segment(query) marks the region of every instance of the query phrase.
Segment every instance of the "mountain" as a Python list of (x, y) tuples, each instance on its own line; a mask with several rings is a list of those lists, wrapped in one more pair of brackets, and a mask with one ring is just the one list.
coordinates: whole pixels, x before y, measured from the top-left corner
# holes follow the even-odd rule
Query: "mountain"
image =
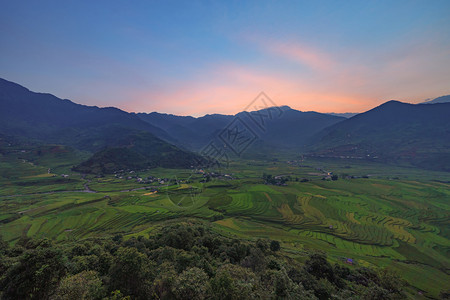
[(353, 117), (354, 116), (358, 114), (359, 113), (328, 113), (329, 115), (342, 117), (347, 118)]
[(74, 170), (84, 173), (111, 173), (121, 170), (137, 170), (147, 168), (161, 167), (168, 168), (189, 168), (202, 162), (202, 159), (197, 155), (187, 151), (181, 150), (175, 146), (155, 137), (147, 132), (132, 132), (128, 135), (120, 138), (116, 140), (117, 146), (110, 146), (95, 153), (92, 157), (75, 167)]
[(420, 104), (427, 104), (444, 103), (449, 103), (450, 101), (450, 95), (444, 95), (446, 96), (442, 96), (429, 101), (426, 101)]
[(230, 115), (212, 114), (196, 118), (170, 115), (153, 112), (149, 114), (141, 113), (137, 115), (143, 120), (154, 126), (158, 126), (162, 128), (183, 146), (193, 150), (198, 150), (205, 146), (210, 142), (218, 138), (221, 133), (238, 120), (246, 128), (258, 139), (257, 147), (253, 147), (253, 150), (260, 149), (266, 147), (277, 149), (290, 149), (304, 146), (310, 138), (323, 129), (338, 122), (342, 121), (346, 118), (313, 112), (303, 112), (285, 106), (281, 107), (275, 107), (249, 112), (241, 112), (235, 115)]
[(179, 145), (192, 150), (199, 150), (212, 140), (229, 123), (233, 120), (234, 116), (216, 114), (210, 115), (206, 115), (202, 117), (196, 118), (189, 116), (179, 116), (154, 112), (148, 114), (142, 113), (136, 114), (140, 119), (152, 125), (161, 127), (177, 141)]
[[(295, 149), (307, 145), (312, 137), (323, 129), (327, 127), (345, 120), (343, 117), (331, 116), (330, 115), (311, 111), (305, 112), (299, 111), (286, 106), (285, 105), (278, 115), (272, 111), (272, 118), (266, 118), (264, 121), (264, 128), (258, 131), (257, 132), (262, 142), (266, 145), (274, 147)], [(260, 110), (255, 112), (251, 112), (249, 113), (255, 117), (252, 118), (257, 120), (257, 116), (264, 114), (267, 110)], [(240, 113), (236, 116), (240, 116), (243, 120), (246, 113)], [(267, 112), (266, 116), (270, 114)], [(259, 129), (256, 125), (255, 128)]]
[(450, 103), (426, 104), (409, 104), (396, 101), (389, 101), (373, 109), (326, 128), (315, 137), (315, 142), (309, 146), (311, 155), (326, 157), (346, 157), (362, 159), (370, 159), (387, 162), (405, 162), (425, 168), (450, 171), (450, 112)]
[[(183, 167), (190, 165), (193, 154), (175, 147), (167, 142), (174, 140), (163, 129), (143, 121), (137, 116), (115, 108), (102, 108), (82, 105), (58, 98), (50, 94), (37, 93), (30, 91), (24, 87), (0, 78), (0, 134), (12, 136), (18, 139), (35, 141), (41, 144), (58, 144), (70, 146), (77, 149), (93, 153), (101, 151), (90, 159), (89, 163), (83, 164), (83, 171), (89, 172), (87, 166), (96, 166), (95, 169), (102, 169), (110, 171), (115, 168), (114, 165), (121, 168), (135, 168), (139, 165), (146, 167), (152, 166)], [(119, 164), (120, 158), (119, 151), (107, 150), (111, 149), (124, 148), (120, 151), (128, 153), (128, 166)], [(175, 157), (178, 156), (187, 160), (182, 162)], [(108, 158), (109, 162), (105, 159), (105, 153), (109, 153)], [(166, 161), (169, 156), (173, 163)], [(109, 163), (108, 168), (102, 165)], [(102, 158), (98, 161), (94, 162), (97, 158)]]
[[(122, 169), (150, 168), (159, 166), (185, 168), (202, 161), (200, 156), (186, 150), (199, 151), (212, 142), (217, 146), (232, 150), (235, 154), (260, 155), (271, 156), (272, 152), (289, 151), (308, 151), (312, 156), (361, 158), (389, 162), (410, 163), (424, 168), (444, 170), (450, 170), (450, 103), (412, 104), (390, 101), (369, 111), (347, 118), (314, 112), (302, 112), (286, 106), (274, 107), (231, 115), (212, 114), (201, 117), (180, 116), (157, 113), (128, 113), (116, 108), (102, 108), (77, 104), (69, 100), (60, 99), (52, 95), (33, 92), (15, 83), (0, 79), (0, 136), (8, 136), (22, 142), (35, 142), (45, 150), (45, 145), (62, 145), (93, 154), (89, 159), (77, 165), (76, 169), (82, 172), (100, 172), (107, 173)], [(444, 96), (432, 101), (441, 102), (450, 97)], [(237, 136), (238, 132), (247, 136)]]
[(170, 136), (160, 128), (145, 122), (133, 115), (113, 107), (105, 108), (99, 108), (95, 106), (87, 106), (74, 103), (69, 100), (63, 100), (50, 94), (32, 92), (17, 84), (0, 79), (0, 130), (14, 136), (20, 136), (47, 142), (66, 144), (90, 151), (98, 150), (108, 144), (109, 135), (114, 132), (115, 128), (122, 128), (146, 131), (165, 139), (170, 140)]

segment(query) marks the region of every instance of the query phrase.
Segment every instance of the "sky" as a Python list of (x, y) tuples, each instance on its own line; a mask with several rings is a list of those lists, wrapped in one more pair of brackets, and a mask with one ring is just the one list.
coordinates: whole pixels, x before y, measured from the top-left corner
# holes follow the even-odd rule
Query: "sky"
[(391, 99), (416, 103), (450, 93), (450, 1), (172, 1), (44, 1), (0, 1), (0, 77), (20, 84), (35, 92), (46, 92), (81, 104), (101, 106), (114, 106), (130, 112), (157, 112), (199, 116), (210, 113), (234, 114), (245, 109), (260, 92), (265, 92), (276, 105), (286, 105), (302, 111), (337, 112), (363, 112)]

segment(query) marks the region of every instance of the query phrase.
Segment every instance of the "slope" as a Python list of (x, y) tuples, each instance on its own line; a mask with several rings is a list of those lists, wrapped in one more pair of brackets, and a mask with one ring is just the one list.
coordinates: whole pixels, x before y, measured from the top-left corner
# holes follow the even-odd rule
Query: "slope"
[(388, 162), (406, 162), (425, 168), (450, 171), (450, 118), (450, 103), (430, 104), (408, 104), (396, 101), (389, 101), (373, 109), (327, 128), (315, 136), (315, 141), (309, 148), (313, 155), (328, 157), (341, 157), (372, 159)]

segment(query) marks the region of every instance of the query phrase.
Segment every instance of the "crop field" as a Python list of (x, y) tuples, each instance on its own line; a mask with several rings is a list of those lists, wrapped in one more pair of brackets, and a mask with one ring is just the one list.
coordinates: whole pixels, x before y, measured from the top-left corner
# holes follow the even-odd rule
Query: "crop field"
[[(416, 288), (434, 297), (450, 282), (450, 186), (448, 174), (428, 172), (425, 179), (420, 170), (411, 168), (381, 167), (376, 164), (352, 164), (345, 162), (310, 161), (303, 163), (240, 161), (234, 162), (229, 169), (216, 171), (214, 176), (205, 181), (206, 170), (176, 170), (156, 169), (130, 175), (126, 178), (109, 175), (101, 178), (70, 172), (66, 178), (48, 171), (48, 166), (34, 165), (18, 160), (14, 164), (4, 165), (8, 173), (2, 173), (0, 192), (0, 232), (5, 240), (14, 243), (22, 236), (51, 238), (57, 241), (78, 240), (89, 237), (121, 234), (127, 237), (151, 234), (154, 225), (163, 220), (188, 217), (213, 222), (215, 230), (225, 235), (247, 239), (268, 238), (280, 241), (284, 250), (300, 261), (304, 259), (305, 249), (320, 249), (328, 252), (330, 259), (337, 262), (351, 258), (356, 266), (389, 266), (398, 272)], [(263, 172), (275, 175), (290, 176), (285, 185), (265, 184), (262, 176)], [(338, 180), (321, 180), (329, 171), (340, 175)], [(150, 183), (136, 182), (136, 177), (145, 178), (151, 176), (159, 178)]]

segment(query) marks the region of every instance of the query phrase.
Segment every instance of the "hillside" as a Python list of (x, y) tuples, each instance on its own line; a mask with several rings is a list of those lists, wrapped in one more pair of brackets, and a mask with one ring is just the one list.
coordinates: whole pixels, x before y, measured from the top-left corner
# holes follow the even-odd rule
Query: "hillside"
[(104, 173), (102, 174), (112, 173), (119, 170), (138, 170), (146, 168), (162, 167), (169, 168), (188, 168), (201, 162), (201, 158), (195, 154), (178, 148), (152, 136), (146, 132), (137, 132), (116, 140), (114, 145), (106, 148), (96, 153), (89, 159), (74, 168), (74, 170), (84, 173)]
[[(113, 107), (101, 108), (77, 104), (69, 100), (64, 100), (49, 94), (33, 92), (15, 83), (0, 79), (0, 131), (13, 136), (20, 136), (30, 139), (34, 139), (51, 143), (69, 144), (85, 150), (97, 150), (103, 147), (108, 143), (104, 140), (109, 134), (112, 127), (116, 127), (146, 131), (170, 141), (170, 136), (161, 129), (145, 122), (133, 115)], [(96, 142), (91, 141), (94, 133)]]
[[(78, 169), (84, 172), (97, 172), (101, 170), (108, 172), (118, 169), (143, 168), (155, 166), (178, 167), (191, 166), (194, 154), (179, 149), (163, 140), (173, 140), (164, 130), (141, 120), (136, 116), (115, 108), (102, 108), (80, 105), (70, 101), (60, 99), (50, 94), (35, 93), (15, 83), (0, 79), (0, 134), (8, 135), (22, 142), (32, 141), (39, 145), (56, 144), (70, 146), (76, 149), (93, 153), (99, 152), (85, 163), (80, 165)], [(128, 159), (123, 160), (122, 154)], [(116, 148), (125, 148), (120, 151)]]
[[(370, 268), (350, 268), (342, 264), (330, 264), (325, 253), (308, 252), (304, 263), (300, 263), (281, 250), (279, 241), (264, 239), (250, 241), (228, 238), (214, 232), (211, 225), (196, 220), (189, 219), (159, 224), (153, 235), (135, 237), (125, 240), (121, 235), (100, 239), (86, 239), (78, 243), (57, 244), (49, 240), (31, 239), (22, 238), (14, 248), (0, 240), (0, 258), (10, 262), (3, 267), (6, 276), (0, 278), (0, 291), (5, 299), (27, 299), (31, 295), (38, 299), (198, 299), (319, 299), (344, 298), (360, 296), (369, 299), (398, 299), (407, 297), (405, 290), (408, 286), (392, 271), (385, 269), (381, 271)], [(41, 275), (44, 267), (47, 271), (45, 277)], [(357, 287), (357, 293), (353, 292), (352, 287)]]
[(403, 103), (396, 101), (389, 101), (367, 112), (355, 116), (342, 122), (329, 127), (324, 130), (315, 137), (315, 142), (310, 147), (311, 155), (326, 157), (345, 157), (361, 159), (372, 159), (387, 162), (407, 162), (425, 168), (450, 171), (450, 118), (450, 103), (445, 103), (428, 105), (422, 104), (415, 105)]
[[(253, 152), (258, 148), (265, 147), (279, 150), (296, 148), (301, 147), (307, 144), (310, 138), (323, 129), (329, 126), (344, 120), (345, 118), (314, 112), (302, 112), (285, 106), (278, 108), (280, 113), (269, 112), (270, 108), (252, 112), (241, 112), (235, 115), (230, 115), (212, 114), (197, 118), (162, 114), (153, 112), (149, 114), (141, 113), (137, 115), (143, 120), (154, 126), (158, 126), (162, 128), (178, 141), (182, 145), (193, 150), (199, 150), (213, 140), (236, 118), (240, 118), (254, 133), (258, 138), (258, 147), (253, 147)], [(254, 120), (263, 122), (263, 124), (257, 124)], [(262, 115), (263, 121), (259, 119)]]
[[(282, 149), (285, 148), (295, 149), (307, 145), (312, 137), (323, 129), (327, 127), (345, 120), (345, 118), (341, 117), (333, 116), (316, 112), (303, 112), (284, 106), (282, 112), (279, 118), (276, 114), (272, 119), (265, 120), (264, 129), (260, 131), (259, 135), (264, 144)], [(264, 110), (256, 112), (259, 113), (264, 113)], [(237, 115), (240, 116), (244, 114), (242, 113)]]
[(216, 114), (210, 115), (206, 115), (202, 117), (196, 118), (189, 116), (179, 116), (154, 112), (148, 114), (139, 112), (138, 117), (142, 120), (154, 126), (158, 126), (162, 128), (167, 132), (175, 139), (176, 139), (178, 144), (193, 150), (198, 150), (202, 148), (214, 138), (228, 124), (233, 120), (234, 116)]

